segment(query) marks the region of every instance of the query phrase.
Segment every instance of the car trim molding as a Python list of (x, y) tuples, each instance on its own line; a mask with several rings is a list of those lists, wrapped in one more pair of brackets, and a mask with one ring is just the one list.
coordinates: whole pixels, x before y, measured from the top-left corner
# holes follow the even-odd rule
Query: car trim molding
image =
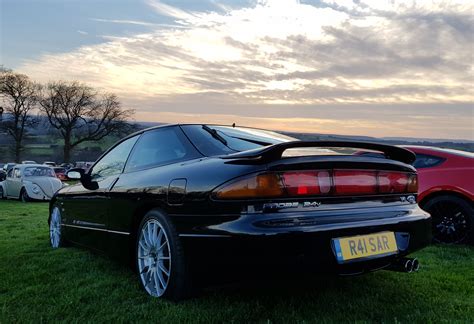
[(110, 233), (126, 235), (130, 235), (130, 233), (129, 232), (125, 232), (109, 230), (105, 229), (90, 227), (85, 226), (81, 226), (66, 224), (61, 224), (61, 226), (76, 228), (83, 229), (94, 230), (106, 232)]
[(216, 235), (210, 234), (179, 234), (179, 237), (230, 237), (230, 235), (222, 235), (214, 234)]

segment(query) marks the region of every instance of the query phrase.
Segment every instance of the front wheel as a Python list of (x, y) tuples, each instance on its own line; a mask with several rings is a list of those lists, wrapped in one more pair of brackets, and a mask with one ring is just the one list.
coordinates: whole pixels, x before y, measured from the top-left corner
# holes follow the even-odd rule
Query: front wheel
[(470, 203), (456, 196), (446, 195), (442, 195), (429, 200), (423, 205), (424, 209), (430, 213), (432, 217), (433, 231), (433, 241), (439, 243), (451, 243), (455, 244), (464, 243), (474, 243), (474, 209)]
[(50, 239), (51, 247), (55, 249), (64, 246), (64, 239), (62, 234), (61, 221), (61, 213), (59, 207), (55, 206), (52, 210), (51, 214), (49, 227), (50, 231)]
[(152, 210), (145, 215), (139, 227), (136, 246), (136, 263), (141, 285), (144, 290), (150, 295), (154, 297), (161, 297), (177, 301), (188, 296), (190, 291), (189, 271), (186, 264), (182, 246), (178, 235), (173, 225), (166, 216), (157, 210)]
[(2, 186), (0, 186), (0, 200), (2, 199), (6, 199), (5, 195), (4, 194), (4, 190)]

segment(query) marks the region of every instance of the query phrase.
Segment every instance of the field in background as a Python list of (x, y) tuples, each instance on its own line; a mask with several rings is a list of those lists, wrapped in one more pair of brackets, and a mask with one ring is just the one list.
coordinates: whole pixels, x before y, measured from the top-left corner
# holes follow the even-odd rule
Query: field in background
[(21, 322), (82, 321), (95, 322), (112, 321), (127, 322), (145, 320), (156, 322), (319, 322), (361, 321), (392, 322), (474, 322), (474, 248), (463, 246), (433, 246), (415, 254), (421, 260), (422, 268), (417, 274), (407, 274), (382, 271), (356, 277), (333, 277), (315, 278), (309, 282), (291, 278), (268, 282), (246, 282), (220, 287), (207, 288), (198, 298), (175, 304), (150, 298), (140, 290), (135, 274), (116, 262), (90, 252), (75, 248), (49, 249), (47, 221), (48, 203), (23, 203), (12, 201), (0, 201), (0, 323)]

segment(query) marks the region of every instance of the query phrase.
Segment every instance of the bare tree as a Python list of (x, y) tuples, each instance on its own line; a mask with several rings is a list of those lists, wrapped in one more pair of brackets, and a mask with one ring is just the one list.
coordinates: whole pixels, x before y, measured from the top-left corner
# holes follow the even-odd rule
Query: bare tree
[(13, 72), (3, 67), (0, 68), (0, 95), (3, 102), (4, 114), (1, 123), (1, 128), (5, 130), (15, 141), (15, 145), (13, 149), (15, 157), (15, 162), (20, 162), (21, 157), (21, 153), (23, 149), (23, 141), (26, 136), (27, 128), (35, 125), (38, 120), (31, 114), (33, 109), (37, 106), (39, 85), (33, 82), (25, 75)]
[(64, 161), (69, 163), (71, 156), (71, 151), (81, 143), (100, 140), (111, 134), (124, 133), (130, 131), (131, 126), (126, 120), (133, 115), (134, 111), (127, 109), (123, 109), (117, 97), (112, 94), (103, 94), (99, 92), (91, 87), (79, 82), (71, 82), (60, 81), (47, 84), (43, 89), (40, 104), (40, 109), (46, 115), (51, 126), (59, 132), (64, 142)]

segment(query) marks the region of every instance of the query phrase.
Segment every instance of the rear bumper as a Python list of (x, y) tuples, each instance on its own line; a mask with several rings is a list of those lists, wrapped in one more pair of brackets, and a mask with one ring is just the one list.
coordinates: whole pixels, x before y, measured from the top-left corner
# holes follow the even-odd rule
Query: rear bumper
[[(270, 264), (299, 263), (306, 267), (346, 274), (352, 274), (379, 269), (388, 266), (398, 258), (405, 256), (430, 244), (431, 240), (431, 216), (417, 207), (408, 209), (396, 216), (385, 218), (376, 218), (372, 215), (367, 214), (366, 220), (359, 220), (355, 222), (340, 222), (342, 215), (332, 215), (333, 223), (326, 219), (316, 219), (312, 224), (307, 217), (303, 226), (300, 221), (303, 218), (293, 214), (291, 218), (287, 215), (272, 216), (273, 224), (281, 224), (281, 226), (268, 226), (272, 223), (262, 223), (262, 215), (245, 215), (229, 221), (195, 229), (190, 232), (180, 234), (186, 249), (190, 251), (189, 256), (200, 256), (199, 264), (212, 264), (216, 263), (266, 265)], [(350, 262), (338, 263), (335, 254), (332, 242), (337, 238), (370, 234), (388, 231), (395, 232), (399, 252), (389, 256), (357, 259)], [(279, 219), (280, 223), (275, 221)]]

